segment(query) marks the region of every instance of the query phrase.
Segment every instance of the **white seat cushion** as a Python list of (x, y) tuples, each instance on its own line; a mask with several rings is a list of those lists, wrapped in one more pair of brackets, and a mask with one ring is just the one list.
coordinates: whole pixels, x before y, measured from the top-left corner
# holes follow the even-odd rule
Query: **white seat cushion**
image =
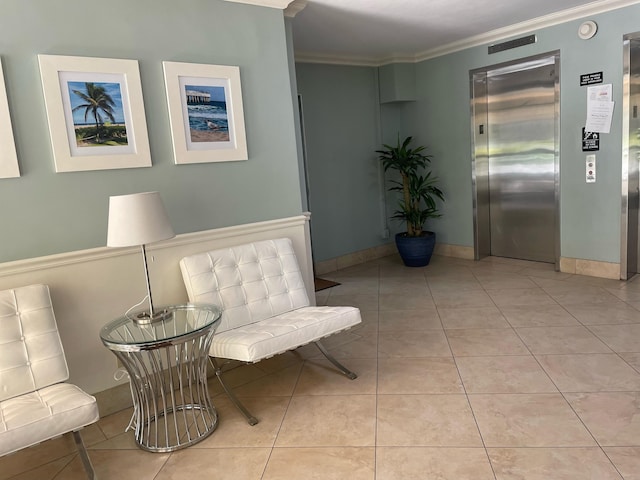
[(324, 337), (351, 327), (361, 322), (359, 309), (352, 307), (323, 307), (304, 307), (260, 321), (215, 334), (210, 350), (210, 355), (219, 358), (225, 358), (251, 362), (255, 362), (320, 339)]
[(99, 419), (98, 407), (95, 398), (74, 385), (65, 383), (59, 383), (39, 390), (0, 402), (0, 456), (5, 455), (88, 425), (95, 422)]

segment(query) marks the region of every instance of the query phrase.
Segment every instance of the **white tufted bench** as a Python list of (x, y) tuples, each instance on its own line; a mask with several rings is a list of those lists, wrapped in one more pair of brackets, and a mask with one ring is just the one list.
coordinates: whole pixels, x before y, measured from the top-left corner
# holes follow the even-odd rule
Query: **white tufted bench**
[(360, 311), (354, 307), (311, 306), (291, 241), (287, 238), (269, 240), (198, 254), (183, 258), (180, 263), (181, 270), (190, 301), (194, 303), (210, 303), (222, 308), (222, 317), (213, 339), (209, 353), (221, 384), (232, 400), (253, 426), (258, 422), (243, 406), (222, 379), (222, 366), (214, 359), (230, 359), (253, 363), (312, 342), (316, 344), (322, 353), (343, 373), (353, 380), (356, 376), (333, 358), (319, 342), (322, 338), (347, 329), (361, 322)]
[(71, 431), (89, 479), (96, 478), (79, 431), (84, 427), (100, 419), (95, 398), (74, 385), (65, 382), (69, 374), (53, 311), (48, 287), (44, 285), (32, 285), (9, 290), (0, 291), (0, 457)]

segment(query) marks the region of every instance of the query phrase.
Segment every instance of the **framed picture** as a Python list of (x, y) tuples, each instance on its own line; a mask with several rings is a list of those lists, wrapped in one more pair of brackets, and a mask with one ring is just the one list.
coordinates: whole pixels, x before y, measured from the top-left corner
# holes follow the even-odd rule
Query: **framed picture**
[(20, 175), (11, 122), (5, 86), (3, 71), (1, 61), (0, 64), (0, 178), (10, 178), (19, 177)]
[(176, 164), (248, 160), (239, 67), (170, 62), (163, 62), (166, 89), (175, 159)]
[(39, 62), (56, 172), (64, 172), (143, 167), (151, 167), (151, 160), (138, 63), (136, 60), (110, 59), (49, 55), (38, 55)]

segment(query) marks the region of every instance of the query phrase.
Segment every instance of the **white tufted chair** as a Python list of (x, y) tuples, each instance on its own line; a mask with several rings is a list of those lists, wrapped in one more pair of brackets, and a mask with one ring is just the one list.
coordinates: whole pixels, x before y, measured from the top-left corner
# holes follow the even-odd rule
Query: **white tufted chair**
[(262, 241), (185, 257), (179, 262), (190, 301), (196, 303), (207, 303), (219, 306), (222, 310), (221, 322), (215, 333), (209, 353), (218, 378), (230, 398), (253, 426), (258, 422), (237, 399), (222, 377), (222, 367), (216, 359), (228, 359), (253, 363), (312, 342), (344, 374), (354, 380), (357, 376), (342, 365), (329, 354), (320, 342), (322, 338), (349, 328), (361, 322), (360, 312), (356, 307), (311, 306), (291, 241), (287, 238)]
[(95, 422), (100, 418), (95, 398), (87, 394), (76, 386), (65, 382), (69, 378), (68, 369), (56, 324), (48, 287), (44, 285), (32, 285), (9, 290), (0, 291), (0, 457), (66, 433), (73, 432), (74, 439), (88, 477), (92, 479), (96, 478), (79, 431), (83, 427)]

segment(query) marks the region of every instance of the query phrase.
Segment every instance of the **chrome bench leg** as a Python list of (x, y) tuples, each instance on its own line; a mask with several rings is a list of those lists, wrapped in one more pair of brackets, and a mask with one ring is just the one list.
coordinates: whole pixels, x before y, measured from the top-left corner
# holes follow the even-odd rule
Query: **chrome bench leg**
[(215, 373), (218, 379), (224, 390), (230, 399), (233, 403), (243, 415), (251, 426), (258, 424), (258, 419), (254, 417), (238, 399), (235, 395), (231, 389), (225, 382), (222, 377), (222, 367), (218, 363), (213, 357), (209, 357), (209, 359), (214, 368)]
[(96, 480), (98, 476), (96, 476), (85, 446), (79, 431), (72, 431), (73, 435), (76, 446), (81, 460), (89, 480)]
[(320, 341), (316, 341), (315, 344), (324, 356), (342, 373), (350, 379), (352, 380), (357, 378), (357, 374), (351, 371), (344, 366), (333, 357), (326, 349), (321, 343)]

